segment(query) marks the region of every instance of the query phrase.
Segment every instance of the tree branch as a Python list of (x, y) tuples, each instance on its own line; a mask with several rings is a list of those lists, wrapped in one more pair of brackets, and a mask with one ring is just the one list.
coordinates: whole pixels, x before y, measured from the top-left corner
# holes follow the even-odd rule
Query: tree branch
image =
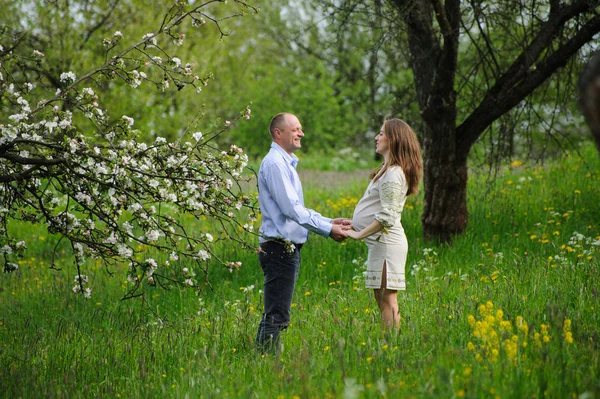
[(61, 164), (65, 162), (65, 159), (60, 158), (56, 159), (36, 158), (27, 158), (15, 154), (7, 153), (0, 157), (13, 162), (23, 165), (32, 165), (47, 166), (51, 166)]
[(88, 41), (94, 33), (96, 31), (102, 27), (110, 17), (116, 8), (120, 0), (115, 0), (107, 14), (105, 14), (103, 18), (95, 25), (89, 29), (86, 33), (86, 35), (81, 44), (79, 48), (79, 50), (83, 49), (83, 48)]
[(571, 6), (563, 8), (558, 14), (552, 15), (543, 27), (535, 40), (528, 46), (488, 92), (478, 107), (472, 113), (457, 129), (457, 147), (460, 154), (467, 154), (470, 148), (489, 125), (516, 105), (531, 93), (560, 68), (564, 66), (570, 57), (575, 54), (600, 31), (600, 16), (596, 15), (591, 19), (570, 39), (544, 60), (538, 61), (541, 55), (551, 46), (558, 31), (569, 20), (588, 10), (589, 2), (585, 1), (579, 1)]

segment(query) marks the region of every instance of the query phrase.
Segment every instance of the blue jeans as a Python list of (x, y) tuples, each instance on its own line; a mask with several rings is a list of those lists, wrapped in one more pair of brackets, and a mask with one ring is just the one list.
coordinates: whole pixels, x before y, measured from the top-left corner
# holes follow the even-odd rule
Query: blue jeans
[(256, 337), (256, 345), (261, 352), (277, 352), (279, 346), (280, 332), (288, 327), (290, 322), (290, 312), (294, 290), (298, 275), (301, 257), (298, 245), (292, 253), (286, 252), (284, 245), (273, 241), (269, 241), (261, 244), (261, 250), (258, 255), (260, 264), (264, 275), (264, 313), (259, 325)]

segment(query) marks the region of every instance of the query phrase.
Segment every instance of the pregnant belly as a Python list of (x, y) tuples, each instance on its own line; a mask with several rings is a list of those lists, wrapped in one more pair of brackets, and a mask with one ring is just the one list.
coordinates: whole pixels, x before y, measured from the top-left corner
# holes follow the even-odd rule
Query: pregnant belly
[(357, 231), (361, 231), (373, 222), (375, 214), (372, 212), (367, 212), (363, 209), (362, 211), (357, 208), (354, 213), (352, 220), (354, 229)]

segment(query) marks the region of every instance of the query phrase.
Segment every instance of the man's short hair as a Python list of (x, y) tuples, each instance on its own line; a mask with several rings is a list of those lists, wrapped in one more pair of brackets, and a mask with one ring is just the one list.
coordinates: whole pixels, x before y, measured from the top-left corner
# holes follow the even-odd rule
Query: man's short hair
[(286, 115), (290, 115), (291, 114), (287, 112), (283, 112), (274, 116), (271, 121), (269, 127), (269, 131), (272, 137), (274, 137), (274, 132), (275, 128), (277, 128), (281, 130), (282, 125), (284, 124)]

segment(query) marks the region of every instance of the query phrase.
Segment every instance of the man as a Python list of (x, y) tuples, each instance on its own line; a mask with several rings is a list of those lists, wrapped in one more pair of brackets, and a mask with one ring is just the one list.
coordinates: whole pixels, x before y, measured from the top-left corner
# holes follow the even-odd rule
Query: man
[(276, 352), (279, 348), (280, 332), (288, 327), (293, 294), (298, 275), (300, 263), (300, 251), (307, 239), (309, 231), (331, 238), (339, 242), (346, 238), (345, 227), (351, 224), (351, 220), (341, 218), (329, 219), (310, 209), (305, 208), (301, 183), (296, 170), (298, 159), (293, 153), (301, 147), (301, 140), (304, 136), (300, 122), (295, 115), (288, 113), (280, 113), (271, 120), (269, 130), (273, 141), (269, 152), (262, 161), (258, 175), (258, 190), (260, 207), (262, 215), (262, 225), (260, 229), (260, 243), (259, 260), (264, 276), (264, 311), (256, 337), (256, 344), (262, 352)]

